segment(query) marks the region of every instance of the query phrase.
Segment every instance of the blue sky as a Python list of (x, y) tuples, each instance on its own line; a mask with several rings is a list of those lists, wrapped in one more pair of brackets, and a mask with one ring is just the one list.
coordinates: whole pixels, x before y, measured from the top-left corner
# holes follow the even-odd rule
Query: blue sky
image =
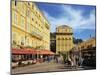
[(95, 6), (81, 5), (64, 4), (60, 4), (48, 3), (37, 3), (37, 4), (39, 8), (43, 13), (51, 25), (51, 32), (55, 32), (56, 27), (62, 25), (67, 25), (73, 28), (74, 36), (74, 37), (83, 39), (84, 40), (89, 39), (90, 35), (93, 36), (95, 36), (95, 18), (96, 8)]

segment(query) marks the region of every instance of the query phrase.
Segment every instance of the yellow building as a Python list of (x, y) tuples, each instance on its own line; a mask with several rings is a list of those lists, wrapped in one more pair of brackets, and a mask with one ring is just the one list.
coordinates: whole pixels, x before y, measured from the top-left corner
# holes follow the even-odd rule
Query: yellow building
[[(96, 67), (96, 38), (95, 37), (93, 37), (87, 40), (82, 42), (82, 43), (79, 43), (79, 44), (75, 45), (75, 47), (73, 47), (73, 49), (70, 51), (70, 56), (72, 58), (81, 60), (80, 59), (84, 59), (84, 62), (81, 64), (86, 66)], [(88, 61), (88, 62), (87, 62)], [(85, 63), (84, 63), (85, 62)]]
[(62, 52), (66, 52), (70, 51), (73, 47), (73, 35), (72, 28), (66, 25), (60, 25), (62, 26), (58, 26), (56, 29), (56, 53)]
[(75, 54), (76, 54), (76, 56), (80, 57), (80, 56), (84, 58), (86, 57), (93, 58), (95, 60), (94, 58), (96, 58), (96, 39), (97, 38), (93, 37), (85, 41), (82, 41), (84, 42), (77, 44), (74, 48), (73, 46), (72, 53)]
[(96, 47), (96, 41), (95, 37), (93, 37), (83, 42), (76, 45), (73, 49), (77, 51), (87, 49), (91, 48)]
[(12, 48), (18, 48), (22, 47), (26, 48), (27, 47), (31, 47), (37, 49), (43, 49), (50, 50), (50, 25), (46, 18), (45, 18), (43, 14), (36, 5), (35, 3), (31, 2), (18, 1), (16, 0), (17, 1), (12, 1), (12, 11), (11, 9), (12, 13)]

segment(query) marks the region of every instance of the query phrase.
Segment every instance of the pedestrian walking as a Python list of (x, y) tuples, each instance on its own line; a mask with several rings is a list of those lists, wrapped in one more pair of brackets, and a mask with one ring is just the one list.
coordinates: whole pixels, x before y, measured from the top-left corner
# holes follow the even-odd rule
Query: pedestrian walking
[(71, 66), (71, 60), (72, 59), (68, 58), (68, 65)]
[(72, 57), (73, 66), (76, 66), (76, 62), (75, 57)]
[(48, 55), (48, 64), (50, 61), (50, 57)]
[(56, 58), (56, 63), (58, 63), (58, 57), (56, 55), (55, 60)]
[(77, 56), (76, 58), (75, 56), (76, 66), (78, 66), (78, 62), (79, 60)]
[(79, 66), (82, 66), (84, 60), (81, 56), (79, 59)]
[(60, 63), (61, 62), (60, 55), (58, 58), (58, 63)]

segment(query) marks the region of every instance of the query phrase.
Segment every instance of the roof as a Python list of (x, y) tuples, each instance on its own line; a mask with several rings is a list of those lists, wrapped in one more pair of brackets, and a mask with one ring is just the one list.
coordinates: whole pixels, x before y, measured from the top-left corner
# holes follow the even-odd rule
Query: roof
[(72, 29), (70, 26), (66, 25), (61, 25), (56, 28), (71, 28)]

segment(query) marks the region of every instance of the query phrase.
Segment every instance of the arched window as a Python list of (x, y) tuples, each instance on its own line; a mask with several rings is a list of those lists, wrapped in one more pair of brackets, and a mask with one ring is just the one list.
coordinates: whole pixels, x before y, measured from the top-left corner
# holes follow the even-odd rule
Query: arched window
[(64, 40), (64, 38), (61, 39)]
[(71, 40), (71, 38), (68, 39)]
[(65, 40), (68, 40), (66, 37)]

